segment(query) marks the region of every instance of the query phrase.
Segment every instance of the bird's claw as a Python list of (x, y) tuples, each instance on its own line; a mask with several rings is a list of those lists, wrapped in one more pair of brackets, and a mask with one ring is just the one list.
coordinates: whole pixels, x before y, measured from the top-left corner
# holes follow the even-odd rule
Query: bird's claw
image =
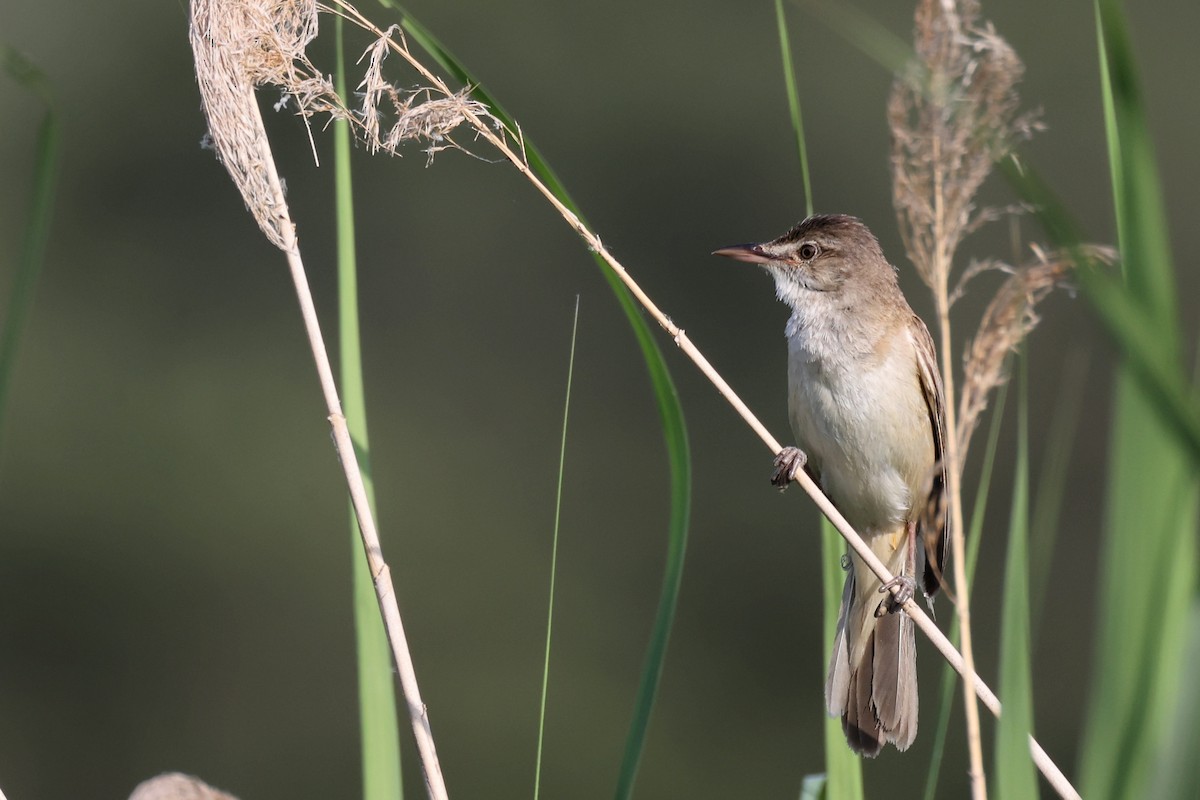
[(808, 458), (806, 454), (798, 448), (789, 446), (782, 449), (774, 460), (774, 468), (771, 478), (772, 485), (782, 490), (787, 488), (799, 472), (804, 469), (807, 464)]
[[(915, 595), (917, 583), (913, 576), (899, 575), (882, 584), (878, 591), (882, 593), (891, 593), (880, 602), (875, 612), (877, 618), (896, 611)], [(898, 591), (892, 592), (894, 587), (898, 587)]]

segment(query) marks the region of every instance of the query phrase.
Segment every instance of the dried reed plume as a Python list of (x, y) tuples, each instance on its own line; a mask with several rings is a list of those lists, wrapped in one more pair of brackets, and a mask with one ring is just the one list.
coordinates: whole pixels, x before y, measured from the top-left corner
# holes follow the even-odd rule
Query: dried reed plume
[(1010, 153), (1014, 144), (1030, 136), (1038, 126), (1035, 114), (1017, 114), (1019, 100), (1015, 89), (1024, 69), (1012, 48), (986, 23), (980, 24), (978, 1), (921, 0), (916, 13), (915, 38), (916, 60), (896, 79), (887, 109), (892, 136), (893, 202), (899, 218), (899, 228), (910, 259), (931, 289), (948, 286), (951, 257), (964, 237), (984, 223), (999, 216), (994, 209), (976, 209), (973, 198), (996, 162)]
[[(461, 148), (449, 135), (469, 114), (490, 117), (485, 106), (468, 98), (469, 88), (440, 98), (429, 88), (402, 90), (382, 78), (382, 64), (389, 47), (408, 48), (397, 25), (380, 34), (364, 54), (369, 64), (359, 89), (363, 100), (354, 112), (336, 92), (332, 82), (315, 67), (304, 51), (317, 34), (317, 6), (316, 0), (193, 0), (190, 33), (203, 107), (213, 145), (263, 232), (278, 247), (286, 250), (281, 202), (271, 187), (270, 151), (254, 91), (263, 86), (278, 87), (285, 97), (296, 104), (296, 113), (307, 120), (319, 114), (348, 121), (373, 153), (381, 149), (396, 156), (405, 142), (428, 141), (425, 152), (430, 156), (445, 148)], [(399, 34), (398, 46), (391, 39)]]
[(1006, 380), (1004, 365), (1009, 354), (1016, 350), (1040, 320), (1035, 306), (1055, 288), (1064, 285), (1082, 257), (1088, 262), (1113, 263), (1117, 254), (1110, 247), (1084, 246), (1077, 252), (1044, 252), (1040, 247), (1032, 245), (1034, 261), (1014, 268), (997, 262), (986, 267), (1008, 272), (1009, 276), (997, 290), (982, 316), (977, 333), (964, 355), (963, 387), (959, 405), (958, 436), (960, 457), (964, 460), (970, 440), (987, 405), (988, 394)]
[(976, 693), (968, 590), (965, 570), (961, 478), (966, 434), (973, 430), (988, 393), (1003, 379), (1003, 358), (1027, 333), (1034, 320), (1031, 300), (1037, 299), (1029, 281), (1044, 272), (1019, 271), (998, 295), (976, 339), (980, 359), (972, 368), (971, 392), (962, 395), (970, 414), (960, 419), (956, 412), (950, 317), (950, 277), (957, 247), (970, 232), (1003, 213), (992, 209), (976, 209), (975, 195), (997, 160), (1010, 154), (1015, 143), (1030, 135), (1035, 126), (1034, 117), (1018, 114), (1019, 100), (1016, 89), (1024, 68), (1013, 50), (987, 23), (980, 23), (978, 0), (920, 0), (915, 17), (915, 59), (895, 81), (887, 110), (892, 136), (893, 201), (908, 256), (933, 294), (937, 316), (948, 431), (943, 458), (946, 478), (945, 517), (948, 522), (962, 654), (966, 667), (963, 686), (972, 793), (976, 800), (987, 798)]
[(282, 196), (276, 190), (277, 179), (254, 89), (266, 85), (281, 86), (296, 97), (304, 114), (323, 110), (342, 113), (331, 83), (321, 76), (305, 55), (305, 48), (317, 35), (317, 12), (315, 0), (243, 0), (235, 3), (222, 0), (194, 0), (191, 7), (190, 37), (202, 103), (214, 149), (242, 195), (246, 205), (269, 240), (285, 252), (295, 238)]
[[(415, 737), (429, 797), (443, 800), (447, 794), (425, 706), (421, 697), (388, 566), (383, 555), (354, 446), (350, 436), (303, 265), (296, 236), (255, 95), (257, 86), (278, 86), (297, 101), (298, 113), (307, 119), (321, 111), (354, 122), (354, 118), (326, 78), (322, 77), (305, 55), (305, 48), (317, 33), (317, 6), (314, 0), (192, 0), (190, 34), (199, 86), (213, 146), (266, 237), (286, 255), (328, 412), (328, 417), (361, 535), (366, 558)], [(434, 129), (444, 138), (450, 122), (441, 118)], [(429, 130), (417, 124), (413, 130)]]

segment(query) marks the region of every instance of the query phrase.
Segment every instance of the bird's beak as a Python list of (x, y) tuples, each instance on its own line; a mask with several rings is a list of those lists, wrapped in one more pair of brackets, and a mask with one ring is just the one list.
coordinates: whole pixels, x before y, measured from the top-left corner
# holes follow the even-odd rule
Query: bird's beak
[(748, 263), (762, 264), (772, 260), (763, 251), (762, 244), (740, 244), (721, 248), (712, 252), (712, 254), (731, 258)]

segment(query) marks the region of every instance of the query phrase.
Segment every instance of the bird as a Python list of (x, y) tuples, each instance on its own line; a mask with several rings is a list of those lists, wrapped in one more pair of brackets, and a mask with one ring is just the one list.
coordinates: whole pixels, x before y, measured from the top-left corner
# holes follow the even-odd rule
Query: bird
[(808, 473), (896, 578), (886, 586), (853, 551), (843, 559), (846, 575), (825, 691), (827, 713), (840, 717), (849, 748), (864, 757), (876, 757), (888, 742), (903, 752), (914, 742), (919, 724), (914, 624), (901, 607), (920, 587), (928, 603), (941, 586), (948, 541), (943, 502), (946, 478), (942, 455), (945, 436), (944, 393), (932, 337), (899, 288), (896, 269), (887, 261), (876, 237), (859, 218), (839, 214), (811, 215), (772, 241), (719, 248), (714, 254), (761, 266), (774, 278), (777, 297), (791, 308), (787, 323), (789, 416), (797, 447), (784, 447), (776, 458), (772, 482), (783, 489), (802, 468)]

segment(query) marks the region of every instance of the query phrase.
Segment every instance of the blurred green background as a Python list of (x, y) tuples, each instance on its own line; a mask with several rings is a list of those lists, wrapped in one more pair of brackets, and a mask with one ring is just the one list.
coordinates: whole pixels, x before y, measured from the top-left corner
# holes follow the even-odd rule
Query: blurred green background
[[(18, 47), (51, 76), (63, 112), (64, 156), (49, 254), (21, 352), (0, 444), (0, 785), (10, 798), (124, 797), (141, 780), (164, 769), (190, 771), (247, 799), (355, 797), (359, 772), (345, 494), (283, 258), (260, 235), (223, 170), (198, 143), (204, 132), (181, 2), (49, 3), (0, 4), (0, 41)], [(583, 246), (510, 167), (448, 152), (431, 165), (416, 150), (398, 161), (355, 153), (367, 389), (381, 532), (452, 797), (530, 797), (558, 441), (573, 303), (582, 300), (568, 452), (543, 796), (610, 797), (659, 588), (667, 514), (666, 458), (644, 368), (623, 317)], [(416, 0), (410, 10), (484, 79), (548, 157), (608, 245), (782, 440), (786, 440), (784, 312), (766, 275), (707, 255), (718, 245), (773, 237), (803, 216), (803, 197), (785, 103), (772, 3), (440, 3)], [(663, 336), (688, 420), (696, 475), (688, 570), (638, 789), (639, 797), (795, 797), (803, 774), (823, 769), (817, 512), (799, 491), (780, 496), (769, 487), (770, 455)], [(1073, 775), (1087, 684), (1112, 352), (1081, 302), (1060, 294), (1049, 301), (1031, 347), (1034, 465), (1067, 362), (1090, 363), (1052, 585), (1039, 617), (1034, 676), (1038, 739)], [(885, 101), (892, 77), (798, 5), (788, 5), (818, 210), (859, 214), (881, 238), (917, 311), (929, 314), (928, 296), (904, 258), (891, 209)], [(1091, 4), (1019, 1), (983, 8), (1026, 62), (1025, 107), (1043, 107), (1048, 130), (1023, 149), (1099, 243), (1113, 240)], [(1188, 340), (1197, 334), (1194, 204), (1199, 179), (1196, 8), (1152, 2), (1131, 7), (1131, 22), (1167, 194)], [(331, 137), (317, 129), (318, 169), (298, 120), (283, 114), (268, 119), (317, 299), (330, 327), (334, 308)], [(38, 103), (5, 78), (0, 84), (0, 301), (6, 299), (26, 213)], [(994, 680), (1005, 516), (1011, 448), (1002, 448), (974, 606), (981, 673)], [(919, 644), (926, 730), (907, 755), (890, 750), (865, 768), (868, 795), (915, 796), (928, 763), (939, 658)], [(962, 345), (998, 277), (979, 279), (956, 309)], [(859, 5), (902, 38), (910, 35), (911, 6), (878, 0)], [(1010, 230), (998, 225), (969, 241), (965, 255), (1011, 257)], [(952, 735), (942, 795), (965, 793), (963, 742)], [(327, 18), (314, 60), (333, 70)], [(383, 24), (387, 13), (368, 3), (360, 8)], [(422, 793), (411, 757), (410, 797)], [(997, 180), (987, 198), (1010, 199)]]

